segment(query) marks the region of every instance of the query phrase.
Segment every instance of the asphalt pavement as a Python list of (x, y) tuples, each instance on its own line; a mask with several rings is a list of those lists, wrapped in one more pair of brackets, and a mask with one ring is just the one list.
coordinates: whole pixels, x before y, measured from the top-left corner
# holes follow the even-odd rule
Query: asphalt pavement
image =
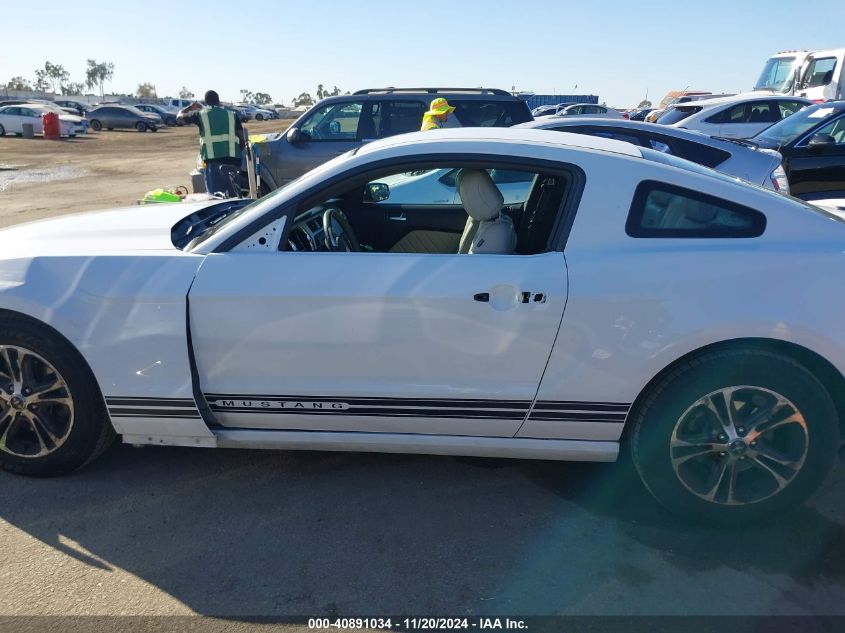
[(734, 529), (703, 528), (668, 514), (640, 488), (628, 466), (371, 454), (247, 451), (117, 446), (83, 471), (63, 478), (34, 480), (0, 472), (0, 614), (172, 615), (197, 613), (224, 617), (326, 615), (337, 616), (407, 614), (425, 615), (664, 614), (699, 615), (845, 614), (845, 470), (840, 463), (810, 503), (760, 525)]

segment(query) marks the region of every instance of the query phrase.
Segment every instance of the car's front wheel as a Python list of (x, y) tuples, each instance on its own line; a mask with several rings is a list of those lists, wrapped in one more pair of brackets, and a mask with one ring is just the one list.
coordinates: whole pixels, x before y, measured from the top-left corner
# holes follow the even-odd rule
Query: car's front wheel
[(90, 122), (90, 128), (93, 130), (98, 132), (102, 130), (102, 125), (100, 121), (96, 119), (92, 119)]
[(634, 463), (645, 486), (663, 505), (680, 513), (719, 523), (731, 524), (755, 519), (801, 502), (815, 490), (831, 467), (839, 443), (838, 416), (828, 391), (806, 368), (786, 356), (759, 348), (710, 352), (681, 364), (655, 385), (635, 414), (630, 445)]
[(145, 133), (148, 128), (147, 124), (143, 122), (137, 122), (135, 126), (137, 131), (143, 133), (144, 131)]
[(115, 436), (93, 375), (77, 351), (66, 341), (47, 328), (21, 319), (10, 319), (0, 323), (0, 465), (5, 470), (35, 476), (51, 476), (69, 472), (92, 460), (107, 448)]

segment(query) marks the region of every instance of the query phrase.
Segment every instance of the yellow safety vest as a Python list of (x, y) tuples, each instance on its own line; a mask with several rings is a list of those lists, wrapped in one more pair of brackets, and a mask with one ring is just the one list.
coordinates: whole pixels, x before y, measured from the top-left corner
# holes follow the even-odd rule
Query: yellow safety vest
[(421, 129), (420, 131), (427, 131), (433, 129), (440, 129), (442, 126), (442, 122), (434, 116), (426, 114), (423, 118)]

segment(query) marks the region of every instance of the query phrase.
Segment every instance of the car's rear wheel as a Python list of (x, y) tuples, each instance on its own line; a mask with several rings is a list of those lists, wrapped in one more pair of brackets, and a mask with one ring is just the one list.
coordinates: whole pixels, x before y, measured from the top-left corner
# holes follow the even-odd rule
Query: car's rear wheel
[(48, 329), (25, 320), (11, 319), (0, 323), (0, 467), (13, 472), (37, 476), (59, 475), (73, 470), (92, 460), (107, 448), (115, 436), (101, 395), (91, 372), (77, 351), (66, 341)]
[(634, 415), (631, 448), (634, 463), (645, 486), (662, 504), (676, 512), (719, 523), (729, 524), (752, 520), (801, 502), (815, 490), (830, 469), (838, 446), (839, 430), (837, 413), (827, 389), (803, 366), (783, 355), (763, 350), (749, 349), (707, 353), (682, 364), (657, 383)]
[(175, 117), (168, 117), (166, 121), (166, 125), (171, 126), (176, 126), (177, 122)]
[(102, 125), (100, 121), (96, 119), (92, 119), (89, 124), (90, 128), (95, 131), (101, 131), (102, 129)]
[(257, 122), (258, 121), (263, 121), (264, 119), (264, 118), (262, 114), (256, 114), (255, 118)]
[(147, 124), (140, 121), (136, 123), (135, 127), (137, 131), (142, 133), (146, 131), (148, 128)]
[(0, 137), (5, 136), (6, 132), (4, 127), (0, 123)]

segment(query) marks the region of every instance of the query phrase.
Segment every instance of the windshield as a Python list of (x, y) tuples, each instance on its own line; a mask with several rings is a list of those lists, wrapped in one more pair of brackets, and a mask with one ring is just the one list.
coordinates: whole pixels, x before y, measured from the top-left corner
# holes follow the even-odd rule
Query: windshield
[(840, 111), (833, 107), (823, 104), (819, 104), (800, 111), (776, 123), (753, 137), (756, 142), (768, 145), (780, 147), (803, 135), (814, 127), (836, 116)]
[(769, 90), (777, 92), (788, 92), (793, 83), (797, 60), (795, 57), (778, 57), (769, 59), (755, 85), (753, 90)]
[(657, 121), (657, 122), (664, 125), (671, 125), (682, 121), (702, 109), (701, 107), (691, 106), (678, 106), (666, 111)]

